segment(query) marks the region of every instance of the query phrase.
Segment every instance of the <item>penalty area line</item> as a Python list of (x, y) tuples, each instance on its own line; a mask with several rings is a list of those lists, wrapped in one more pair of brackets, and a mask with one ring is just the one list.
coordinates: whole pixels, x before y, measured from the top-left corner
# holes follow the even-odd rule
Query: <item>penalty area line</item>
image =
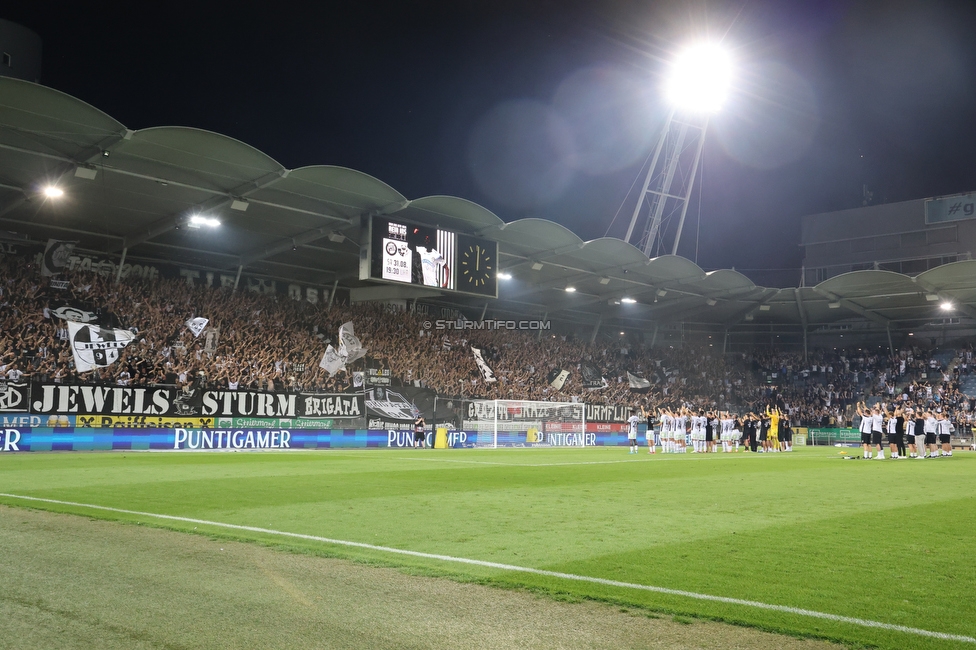
[(704, 601), (725, 603), (837, 622), (938, 639), (976, 644), (976, 638), (968, 636), (945, 633), (793, 607), (667, 588), (613, 580), (467, 558), (421, 552), (305, 534), (170, 515), (137, 511), (98, 505), (4, 493), (0, 493), (0, 497), (88, 509), (251, 532), (318, 542), (335, 545), (434, 560), (491, 568), (501, 570), (556, 578), (683, 597)]

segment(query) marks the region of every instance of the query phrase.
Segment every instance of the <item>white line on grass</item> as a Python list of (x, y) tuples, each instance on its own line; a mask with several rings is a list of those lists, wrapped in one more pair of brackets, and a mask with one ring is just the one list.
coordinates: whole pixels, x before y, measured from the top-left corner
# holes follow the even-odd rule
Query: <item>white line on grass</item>
[(455, 563), (459, 563), (588, 583), (646, 591), (707, 601), (726, 603), (856, 625), (945, 640), (976, 644), (976, 638), (967, 636), (937, 632), (916, 628), (786, 606), (640, 584), (499, 563), (481, 560), (434, 554), (298, 533), (177, 516), (136, 511), (111, 507), (5, 493), (0, 493), (0, 497), (105, 511), (137, 516), (168, 520), (315, 541), (330, 544)]
[(401, 460), (458, 463), (484, 465), (495, 465), (511, 467), (540, 467), (563, 466), (588, 465), (616, 464), (621, 463), (646, 462), (651, 459), (630, 459), (624, 460), (602, 461), (565, 462), (547, 463), (512, 463), (492, 461), (464, 460), (441, 458), (400, 456), (396, 459)]

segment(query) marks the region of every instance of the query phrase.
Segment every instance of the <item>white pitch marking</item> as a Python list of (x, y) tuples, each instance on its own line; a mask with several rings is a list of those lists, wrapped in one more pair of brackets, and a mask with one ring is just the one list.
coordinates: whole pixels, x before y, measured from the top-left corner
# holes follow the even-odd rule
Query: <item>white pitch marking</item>
[(945, 640), (976, 644), (976, 638), (968, 636), (951, 634), (798, 608), (735, 598), (718, 596), (654, 586), (519, 566), (474, 559), (427, 553), (298, 533), (169, 515), (136, 511), (111, 507), (5, 493), (0, 493), (1, 497), (99, 510), (103, 511), (253, 532), (321, 542), (331, 544), (448, 562), (467, 564), (508, 571), (539, 575), (556, 578), (652, 592), (701, 600), (752, 607), (765, 610), (781, 612), (861, 626)]
[(649, 462), (650, 459), (631, 459), (625, 460), (603, 461), (566, 462), (556, 463), (511, 463), (491, 461), (461, 460), (442, 458), (436, 458), (414, 457), (405, 456), (403, 457), (395, 457), (399, 460), (423, 461), (473, 464), (496, 465), (511, 467), (540, 467), (563, 466), (588, 465), (595, 465), (640, 462)]

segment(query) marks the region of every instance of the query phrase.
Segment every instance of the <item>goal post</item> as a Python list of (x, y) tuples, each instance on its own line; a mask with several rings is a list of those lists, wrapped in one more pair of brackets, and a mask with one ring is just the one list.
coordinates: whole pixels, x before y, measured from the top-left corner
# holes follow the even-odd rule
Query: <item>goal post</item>
[(462, 429), (466, 432), (469, 446), (485, 448), (510, 447), (574, 447), (591, 446), (595, 444), (595, 434), (586, 434), (585, 407), (583, 403), (516, 400), (473, 400), (468, 402)]

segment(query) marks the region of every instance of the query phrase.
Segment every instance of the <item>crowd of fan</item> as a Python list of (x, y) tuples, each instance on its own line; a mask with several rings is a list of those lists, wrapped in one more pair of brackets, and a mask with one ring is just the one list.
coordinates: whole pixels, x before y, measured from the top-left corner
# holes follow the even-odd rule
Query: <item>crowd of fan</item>
[[(857, 401), (908, 402), (951, 410), (958, 420), (972, 421), (973, 402), (959, 391), (959, 375), (972, 371), (972, 349), (944, 368), (926, 352), (915, 347), (889, 355), (886, 350), (814, 350), (805, 361), (802, 354), (767, 350), (723, 355), (704, 349), (648, 347), (615, 338), (590, 343), (578, 337), (502, 330), (430, 330), (427, 317), (377, 304), (311, 304), (272, 294), (188, 285), (184, 280), (162, 279), (119, 283), (93, 273), (75, 273), (58, 278), (69, 282), (66, 289), (55, 289), (34, 264), (10, 256), (0, 259), (0, 374), (8, 380), (129, 385), (173, 384), (186, 387), (196, 380), (212, 388), (340, 392), (353, 389), (352, 371), (373, 367), (392, 370), (393, 382), (430, 388), (443, 395), (473, 398), (579, 401), (657, 407), (663, 405), (757, 413), (775, 404), (797, 425), (851, 426)], [(131, 330), (136, 336), (116, 362), (98, 371), (76, 373), (65, 322), (54, 311), (61, 305), (91, 312), (100, 326)], [(333, 377), (318, 366), (327, 344), (336, 340), (339, 325), (350, 320), (369, 355)], [(206, 351), (206, 336), (195, 337), (184, 323), (192, 317), (205, 317), (219, 334), (215, 349)], [(470, 349), (478, 346), (497, 381), (485, 382)], [(583, 366), (597, 370), (604, 380), (599, 388), (583, 386)], [(570, 371), (561, 388), (552, 386), (553, 370)], [(649, 386), (635, 393), (627, 374), (647, 380)]]

